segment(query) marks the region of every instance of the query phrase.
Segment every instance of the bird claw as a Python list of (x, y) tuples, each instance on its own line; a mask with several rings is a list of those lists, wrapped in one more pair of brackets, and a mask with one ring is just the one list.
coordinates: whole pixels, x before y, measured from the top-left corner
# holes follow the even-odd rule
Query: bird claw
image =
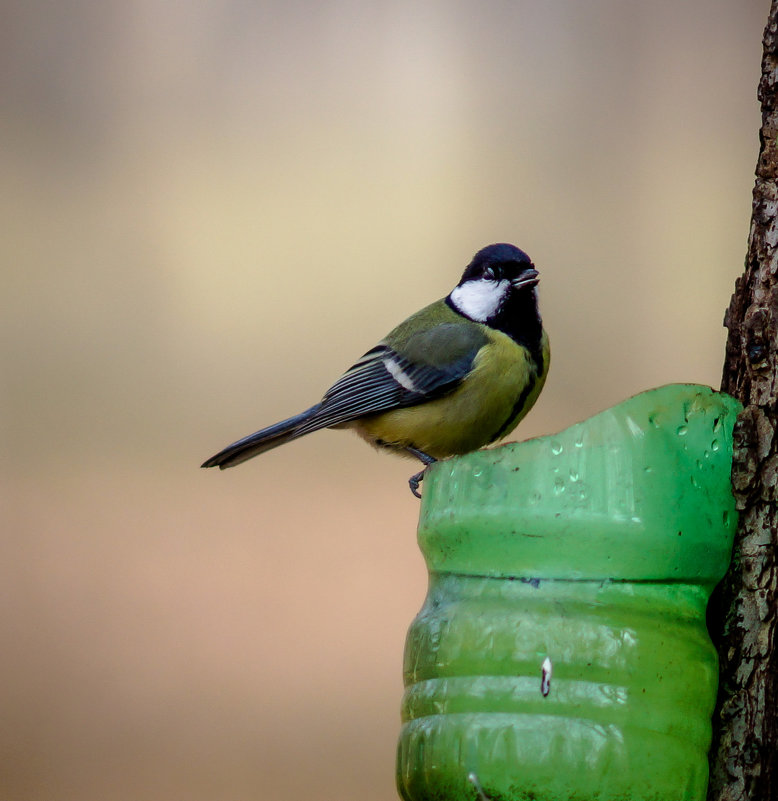
[(411, 446), (407, 446), (406, 450), (421, 461), (425, 465), (424, 469), (410, 477), (409, 484), (411, 491), (415, 497), (421, 499), (422, 495), (418, 492), (419, 484), (424, 478), (427, 468), (437, 460), (425, 452)]
[(415, 497), (421, 499), (422, 495), (418, 491), (420, 482), (424, 479), (424, 476), (427, 468), (425, 467), (424, 469), (410, 477), (408, 482), (412, 493)]

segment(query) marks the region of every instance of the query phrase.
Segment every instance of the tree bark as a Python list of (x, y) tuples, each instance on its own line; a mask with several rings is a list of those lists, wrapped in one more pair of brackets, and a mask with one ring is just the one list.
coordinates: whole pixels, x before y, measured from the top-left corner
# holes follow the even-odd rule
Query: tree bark
[(714, 721), (714, 739), (710, 754), (711, 776), (708, 801), (771, 801), (778, 798), (778, 663), (775, 647), (778, 612), (778, 436), (778, 144), (778, 0), (772, 1), (763, 41), (762, 73), (758, 93), (762, 106), (762, 123), (747, 257), (743, 275), (739, 276), (724, 323), (729, 331), (721, 389), (743, 401), (744, 409), (736, 423), (732, 481), (740, 518), (731, 568), (716, 592), (709, 613), (709, 624), (720, 655), (720, 690)]

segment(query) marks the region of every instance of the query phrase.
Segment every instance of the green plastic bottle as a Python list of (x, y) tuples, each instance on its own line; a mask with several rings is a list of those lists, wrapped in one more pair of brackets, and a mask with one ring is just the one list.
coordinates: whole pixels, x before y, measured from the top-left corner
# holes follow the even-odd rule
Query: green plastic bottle
[(418, 541), (429, 567), (428, 597), (408, 632), (404, 662), (403, 725), (398, 749), (397, 784), (405, 801), (589, 801), (704, 801), (712, 714), (717, 691), (717, 658), (704, 623), (709, 593), (727, 570), (737, 518), (730, 487), (733, 424), (741, 405), (734, 399), (698, 385), (670, 385), (640, 394), (558, 434), (475, 453), (433, 465), (424, 482)]

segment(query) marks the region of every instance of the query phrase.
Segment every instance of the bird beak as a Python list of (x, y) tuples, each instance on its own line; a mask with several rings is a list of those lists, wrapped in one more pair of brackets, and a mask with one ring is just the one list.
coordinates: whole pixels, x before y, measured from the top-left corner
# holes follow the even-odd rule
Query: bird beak
[(535, 286), (539, 281), (539, 273), (534, 269), (527, 269), (518, 278), (514, 279), (511, 283), (514, 289), (517, 289), (529, 286)]

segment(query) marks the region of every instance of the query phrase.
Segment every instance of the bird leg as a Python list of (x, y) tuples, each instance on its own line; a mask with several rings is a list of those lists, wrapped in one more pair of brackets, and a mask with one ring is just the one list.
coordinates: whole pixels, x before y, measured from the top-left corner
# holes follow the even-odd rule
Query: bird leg
[(418, 492), (419, 484), (423, 479), (428, 466), (437, 461), (435, 458), (418, 449), (408, 446), (406, 450), (421, 461), (425, 465), (424, 469), (410, 477), (409, 484), (411, 491), (417, 498), (421, 498), (421, 494)]

